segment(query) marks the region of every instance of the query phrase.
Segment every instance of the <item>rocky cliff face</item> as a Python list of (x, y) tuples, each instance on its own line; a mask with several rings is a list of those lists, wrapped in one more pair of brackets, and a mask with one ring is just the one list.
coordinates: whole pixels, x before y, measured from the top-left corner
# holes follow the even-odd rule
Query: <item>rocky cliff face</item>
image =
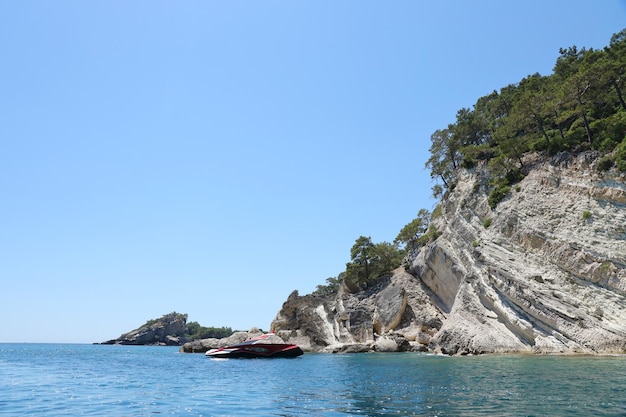
[(139, 345), (180, 345), (188, 341), (184, 336), (187, 329), (186, 322), (187, 318), (187, 314), (171, 313), (163, 316), (159, 319), (151, 320), (142, 326), (136, 329), (122, 335), (116, 339), (111, 340), (101, 343), (104, 344)]
[(432, 221), (442, 234), (439, 238), (419, 251), (406, 271), (399, 269), (366, 291), (353, 294), (343, 287), (335, 297), (299, 296), (295, 291), (283, 305), (271, 327), (283, 338), (312, 351), (425, 350), (453, 354), (500, 352), (573, 353), (626, 353), (626, 176), (615, 172), (601, 173), (595, 170), (598, 154), (590, 152), (574, 156), (562, 154), (550, 159), (529, 156), (526, 161), (527, 175), (495, 209), (491, 210), (487, 201), (489, 173), (481, 169), (460, 172), (457, 185), (442, 202), (442, 215)]

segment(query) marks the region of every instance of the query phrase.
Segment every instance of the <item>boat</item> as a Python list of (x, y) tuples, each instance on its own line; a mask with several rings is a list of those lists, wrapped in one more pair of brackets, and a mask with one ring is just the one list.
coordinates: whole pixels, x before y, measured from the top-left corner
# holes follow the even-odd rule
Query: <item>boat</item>
[(274, 334), (265, 334), (253, 338), (242, 343), (210, 350), (205, 353), (206, 357), (217, 358), (293, 358), (304, 354), (302, 350), (299, 346), (293, 344), (279, 343), (275, 343), (270, 339)]

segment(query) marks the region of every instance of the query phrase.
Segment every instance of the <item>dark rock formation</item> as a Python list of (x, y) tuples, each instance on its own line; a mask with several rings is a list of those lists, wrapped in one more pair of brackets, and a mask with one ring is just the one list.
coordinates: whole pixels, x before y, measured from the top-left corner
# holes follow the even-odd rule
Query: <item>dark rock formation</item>
[(375, 333), (382, 334), (397, 327), (402, 319), (407, 303), (406, 292), (402, 286), (389, 286), (380, 292), (375, 299), (374, 326)]
[(142, 326), (136, 329), (122, 335), (116, 339), (111, 340), (101, 343), (104, 344), (137, 345), (164, 345), (175, 346), (180, 345), (188, 341), (184, 336), (187, 329), (186, 323), (187, 319), (187, 315), (173, 312), (155, 320), (151, 320)]

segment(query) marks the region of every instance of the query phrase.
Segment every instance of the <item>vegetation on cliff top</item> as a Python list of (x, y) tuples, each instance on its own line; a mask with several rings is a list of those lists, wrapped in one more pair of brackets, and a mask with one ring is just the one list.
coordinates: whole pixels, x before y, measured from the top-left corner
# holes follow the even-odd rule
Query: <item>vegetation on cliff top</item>
[(189, 339), (193, 340), (211, 338), (220, 338), (227, 337), (233, 334), (233, 330), (229, 327), (205, 327), (194, 321), (187, 323), (188, 315), (173, 311), (175, 312), (168, 313), (157, 319), (148, 320), (142, 327), (146, 327), (163, 325), (165, 323), (176, 321), (182, 321), (186, 323), (186, 329), (184, 336)]
[(538, 74), (530, 75), (516, 84), (509, 85), (478, 99), (472, 109), (464, 108), (457, 112), (455, 122), (431, 135), (431, 155), (425, 166), (431, 170), (431, 177), (444, 185), (433, 189), (436, 198), (443, 190), (454, 186), (455, 173), (459, 167), (470, 168), (484, 160), (494, 175), (492, 204), (492, 209), (507, 191), (506, 187), (519, 180), (524, 168), (523, 155), (529, 152), (543, 152), (551, 156), (563, 151), (576, 153), (591, 149), (600, 151), (605, 155), (598, 169), (605, 170), (614, 166), (621, 171), (626, 171), (626, 103), (624, 98), (626, 77), (626, 29), (612, 36), (609, 46), (599, 50), (572, 47), (560, 49), (552, 75), (542, 76)]
[[(626, 173), (626, 28), (611, 37), (609, 45), (601, 50), (572, 47), (560, 49), (552, 74), (545, 77), (536, 73), (478, 99), (472, 109), (462, 108), (456, 113), (456, 121), (443, 129), (436, 130), (431, 136), (430, 158), (425, 163), (436, 183), (433, 188), (434, 198), (442, 198), (445, 191), (454, 188), (456, 172), (462, 168), (471, 168), (479, 164), (487, 165), (492, 175), (487, 203), (493, 209), (507, 196), (514, 184), (523, 178), (525, 169), (523, 156), (530, 151), (553, 155), (564, 151), (575, 153), (595, 149), (603, 154), (596, 167), (603, 172), (614, 167)], [(431, 216), (437, 216), (437, 208), (432, 214), (421, 208), (416, 218), (403, 227), (393, 243), (373, 243), (370, 237), (359, 236), (351, 250), (351, 260), (337, 277), (327, 278), (325, 285), (319, 285), (314, 293), (320, 295), (335, 293), (341, 284), (363, 289), (376, 279), (401, 265), (405, 256), (439, 235), (438, 231), (429, 225)]]

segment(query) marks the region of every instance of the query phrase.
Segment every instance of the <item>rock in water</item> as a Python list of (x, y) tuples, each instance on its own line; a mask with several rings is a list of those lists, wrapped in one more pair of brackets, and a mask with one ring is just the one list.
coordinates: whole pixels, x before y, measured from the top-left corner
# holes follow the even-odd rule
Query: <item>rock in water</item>
[(374, 330), (379, 334), (383, 334), (390, 330), (394, 329), (399, 325), (405, 310), (407, 302), (406, 296), (406, 292), (402, 286), (389, 286), (377, 294), (375, 301)]
[(381, 352), (395, 352), (399, 350), (399, 346), (392, 338), (384, 337), (379, 337), (376, 341), (374, 345), (376, 351)]
[(189, 353), (203, 353), (211, 349), (215, 349), (239, 344), (265, 334), (263, 342), (273, 344), (285, 344), (286, 342), (278, 336), (274, 334), (269, 334), (267, 335), (257, 328), (253, 328), (247, 332), (239, 331), (235, 332), (230, 336), (218, 339), (216, 338), (194, 340), (186, 343), (179, 349), (180, 352)]

